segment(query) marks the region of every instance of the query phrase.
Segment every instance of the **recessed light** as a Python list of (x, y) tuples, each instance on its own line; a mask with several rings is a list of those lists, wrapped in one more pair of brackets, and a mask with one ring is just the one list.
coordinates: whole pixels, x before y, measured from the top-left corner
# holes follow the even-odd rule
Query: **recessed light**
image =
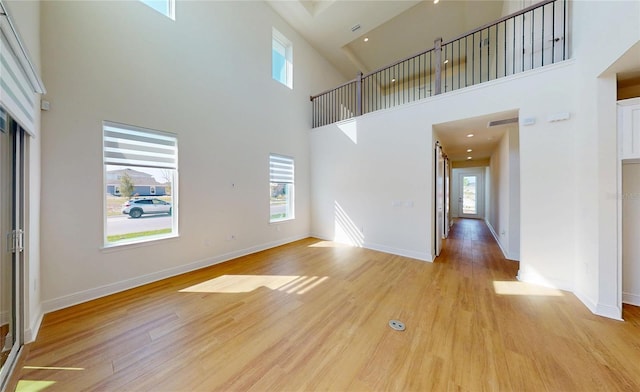
[(469, 156), (468, 155), (467, 160), (471, 160), (472, 158), (473, 157)]
[(446, 64), (449, 62), (448, 58), (447, 60), (446, 58), (443, 63)]
[(434, 0), (433, 2), (434, 4), (438, 4), (439, 2), (439, 0)]
[(396, 80), (394, 77), (391, 81), (391, 82), (395, 82)]
[(470, 152), (474, 151), (471, 149), (467, 149), (466, 152), (470, 153)]
[(366, 36), (363, 40), (364, 42), (368, 42), (369, 40), (368, 36), (367, 38)]
[(474, 134), (470, 133), (471, 134), (467, 134), (466, 137), (469, 138), (474, 137)]

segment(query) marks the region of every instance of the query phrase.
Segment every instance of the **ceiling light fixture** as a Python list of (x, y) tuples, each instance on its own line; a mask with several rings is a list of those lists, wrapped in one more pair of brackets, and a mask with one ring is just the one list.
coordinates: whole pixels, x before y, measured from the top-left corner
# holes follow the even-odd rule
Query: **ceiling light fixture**
[(466, 152), (470, 153), (470, 152), (474, 151), (471, 149), (467, 149)]
[(368, 36), (367, 38), (366, 36), (363, 40), (364, 42), (368, 42), (369, 40)]
[(391, 82), (395, 82), (396, 80), (394, 77), (391, 81)]
[(446, 58), (443, 63), (446, 64), (449, 62), (448, 58), (447, 60)]
[(472, 158), (473, 157), (469, 156), (468, 155), (467, 160), (471, 160)]
[(465, 136), (468, 138), (474, 137), (474, 134), (472, 133), (468, 134)]
[(439, 2), (439, 0), (434, 0), (433, 2), (434, 4), (438, 4)]

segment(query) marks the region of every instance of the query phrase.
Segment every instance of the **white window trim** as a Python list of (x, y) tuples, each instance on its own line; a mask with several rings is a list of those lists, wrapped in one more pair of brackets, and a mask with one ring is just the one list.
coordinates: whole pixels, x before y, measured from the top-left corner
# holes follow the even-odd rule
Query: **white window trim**
[(155, 11), (158, 12), (174, 21), (175, 21), (175, 0), (166, 0), (168, 3), (168, 13), (161, 12), (154, 8), (144, 0), (139, 1)]
[[(138, 239), (124, 240), (120, 242), (107, 242), (107, 193), (103, 191), (103, 223), (102, 246), (99, 248), (103, 250), (150, 243), (161, 240), (165, 240), (179, 237), (178, 218), (179, 207), (178, 190), (178, 143), (177, 134), (119, 123), (107, 121), (103, 121), (102, 131), (103, 137), (102, 145), (103, 163), (103, 190), (107, 187), (107, 165), (121, 166), (125, 165), (152, 168), (163, 168), (173, 170), (172, 193), (172, 230), (170, 233), (141, 237)], [(151, 135), (160, 140), (165, 139), (173, 139), (175, 152), (171, 155), (175, 160), (172, 162), (167, 162), (162, 160), (165, 154), (149, 153), (148, 161), (136, 161), (137, 165), (122, 161), (118, 158), (110, 156), (114, 148), (105, 148), (105, 142), (109, 140), (105, 135), (105, 131), (113, 130), (114, 128), (130, 132), (137, 135), (144, 133)], [(133, 141), (135, 145), (139, 141)], [(154, 165), (154, 160), (158, 160)]]
[[(271, 207), (269, 204), (269, 224), (295, 220), (295, 158), (279, 154), (271, 153), (269, 155), (269, 184), (287, 184), (291, 186), (288, 195), (287, 212), (287, 216), (284, 218), (273, 219), (271, 216)], [(292, 171), (290, 176), (285, 174), (284, 177), (290, 177), (290, 179), (286, 178), (282, 178), (279, 180), (275, 178), (272, 169), (272, 158), (280, 159), (291, 162)]]
[(273, 41), (277, 42), (285, 48), (285, 64), (286, 70), (285, 83), (277, 79), (272, 78), (281, 84), (283, 84), (293, 90), (293, 46), (290, 40), (285, 37), (284, 35), (274, 28), (272, 28), (272, 43), (271, 48), (273, 53)]

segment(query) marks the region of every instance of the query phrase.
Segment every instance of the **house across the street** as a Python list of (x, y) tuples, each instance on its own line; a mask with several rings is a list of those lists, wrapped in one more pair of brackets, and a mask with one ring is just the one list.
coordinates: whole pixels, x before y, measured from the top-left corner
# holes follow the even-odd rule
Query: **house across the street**
[(125, 174), (129, 176), (134, 185), (134, 190), (133, 194), (139, 196), (162, 196), (167, 194), (167, 189), (166, 184), (160, 183), (150, 174), (128, 168), (110, 171), (107, 171), (106, 176), (106, 192), (111, 195), (116, 196), (121, 196), (121, 182), (122, 178)]

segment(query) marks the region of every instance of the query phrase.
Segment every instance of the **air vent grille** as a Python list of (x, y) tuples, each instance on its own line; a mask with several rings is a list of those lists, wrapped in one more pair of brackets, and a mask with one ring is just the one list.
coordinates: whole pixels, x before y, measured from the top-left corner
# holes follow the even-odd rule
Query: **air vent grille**
[(515, 118), (504, 119), (500, 120), (490, 121), (487, 126), (488, 128), (500, 126), (509, 124), (518, 123), (519, 119), (517, 117)]

